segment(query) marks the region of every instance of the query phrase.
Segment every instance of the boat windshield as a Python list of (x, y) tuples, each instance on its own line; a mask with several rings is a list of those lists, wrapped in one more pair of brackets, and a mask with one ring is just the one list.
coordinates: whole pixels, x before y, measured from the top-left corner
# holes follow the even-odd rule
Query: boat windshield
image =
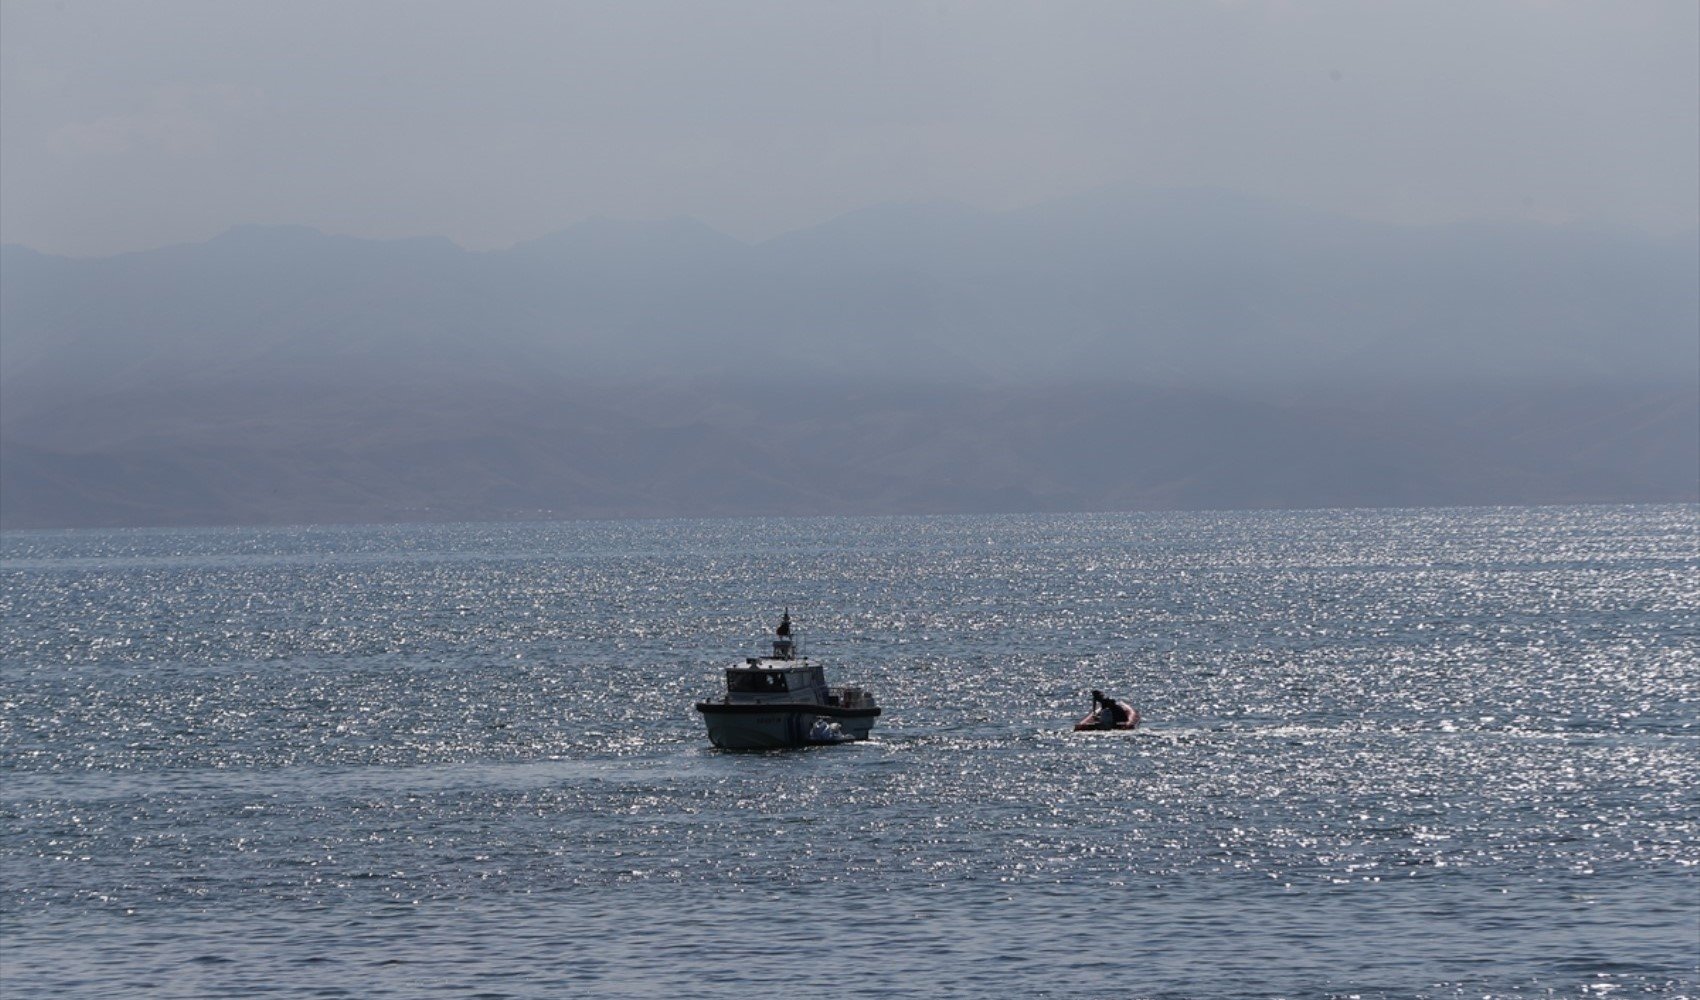
[(786, 675), (778, 672), (753, 670), (735, 670), (727, 670), (727, 679), (728, 691), (732, 693), (761, 693), (784, 692), (789, 690)]

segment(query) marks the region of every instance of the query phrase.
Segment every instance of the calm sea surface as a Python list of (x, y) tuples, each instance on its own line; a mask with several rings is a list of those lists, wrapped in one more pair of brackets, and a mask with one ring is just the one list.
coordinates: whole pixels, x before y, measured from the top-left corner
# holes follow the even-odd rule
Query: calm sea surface
[[(323, 529), (11, 533), (0, 539), (0, 992), (7, 997), (743, 997), (1595, 997), (1700, 996), (1700, 508), (1664, 506), (1413, 511), (692, 521)], [(868, 744), (757, 754), (712, 751), (691, 702), (721, 690), (720, 668), (756, 647), (785, 606), (834, 680), (872, 687), (886, 711)], [(1137, 704), (1147, 723), (1135, 734), (1069, 733), (1096, 686)]]

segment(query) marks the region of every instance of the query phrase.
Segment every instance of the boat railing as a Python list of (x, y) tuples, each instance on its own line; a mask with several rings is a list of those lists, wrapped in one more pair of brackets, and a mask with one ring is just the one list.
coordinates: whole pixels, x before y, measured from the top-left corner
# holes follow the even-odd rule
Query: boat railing
[(805, 659), (807, 655), (807, 645), (800, 635), (771, 638), (761, 643), (754, 654), (754, 658), (763, 659)]
[(855, 686), (842, 686), (829, 688), (829, 702), (843, 708), (869, 708), (874, 707), (874, 699), (870, 692)]

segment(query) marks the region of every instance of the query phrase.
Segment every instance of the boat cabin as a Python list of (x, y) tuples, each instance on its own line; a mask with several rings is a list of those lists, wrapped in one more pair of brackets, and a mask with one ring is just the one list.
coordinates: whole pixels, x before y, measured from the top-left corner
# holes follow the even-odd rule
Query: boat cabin
[(812, 665), (805, 659), (779, 659), (767, 657), (757, 658), (753, 657), (746, 660), (743, 665), (729, 668), (725, 671), (728, 701), (757, 703), (765, 701), (822, 704), (827, 703), (827, 687), (822, 667)]
[(825, 705), (834, 702), (825, 680), (823, 668), (810, 664), (793, 635), (788, 609), (775, 632), (769, 655), (748, 657), (743, 664), (726, 669), (727, 703), (760, 703), (775, 702)]

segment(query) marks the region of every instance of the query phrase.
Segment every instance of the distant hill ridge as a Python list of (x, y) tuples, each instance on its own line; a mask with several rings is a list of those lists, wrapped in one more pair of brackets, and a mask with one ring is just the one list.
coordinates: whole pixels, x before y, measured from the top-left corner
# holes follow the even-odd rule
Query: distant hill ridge
[(1693, 499), (1700, 404), (1700, 237), (1662, 239), (1514, 223), (1412, 228), (1365, 223), (1209, 191), (1102, 193), (999, 214), (952, 204), (879, 205), (800, 232), (749, 245), (689, 219), (636, 223), (597, 218), (500, 252), (468, 252), (443, 239), (364, 240), (295, 227), (241, 226), (207, 242), (95, 259), (63, 259), (7, 245), (0, 263), (0, 525), (16, 526), (549, 516), (617, 516)]
[(989, 213), (949, 204), (883, 205), (759, 244), (744, 244), (691, 219), (629, 223), (597, 218), (505, 251), (473, 253), (440, 239), (362, 240), (293, 227), (239, 227), (209, 242), (88, 260), (46, 257), (8, 246), (0, 302), (6, 383), (149, 378), (271, 357), (362, 355), (470, 344), (483, 353), (576, 376), (687, 376), (781, 365), (795, 372), (964, 379), (1109, 376), (1170, 384), (1471, 377), (1668, 380), (1693, 368), (1700, 317), (1700, 237), (1663, 240), (1524, 224), (1471, 224), (1422, 229), (1370, 224), (1213, 192), (1185, 191), (1067, 200), (1017, 212)]

